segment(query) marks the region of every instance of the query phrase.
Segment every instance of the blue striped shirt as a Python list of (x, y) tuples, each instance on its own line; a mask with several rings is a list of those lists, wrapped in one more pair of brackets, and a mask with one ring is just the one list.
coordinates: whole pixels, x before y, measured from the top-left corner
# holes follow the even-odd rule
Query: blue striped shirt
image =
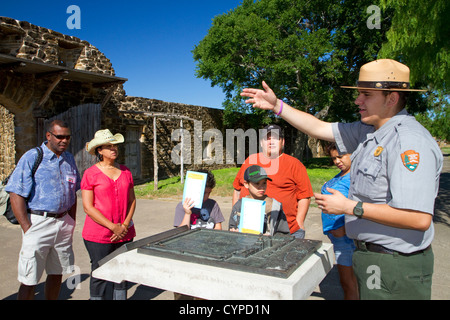
[(43, 150), (43, 159), (35, 174), (34, 184), (31, 171), (37, 157), (37, 150), (33, 149), (29, 150), (22, 156), (9, 180), (5, 190), (16, 194), (28, 199), (28, 208), (34, 210), (40, 210), (59, 213), (70, 209), (74, 204), (76, 200), (76, 191), (80, 189), (80, 176), (73, 155), (68, 152), (63, 152), (59, 157), (46, 146), (46, 141), (41, 146)]

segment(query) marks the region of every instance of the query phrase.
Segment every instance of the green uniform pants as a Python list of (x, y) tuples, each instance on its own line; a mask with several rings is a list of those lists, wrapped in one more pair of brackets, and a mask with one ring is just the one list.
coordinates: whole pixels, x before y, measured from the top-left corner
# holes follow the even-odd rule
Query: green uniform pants
[(431, 299), (431, 288), (434, 263), (434, 256), (431, 246), (423, 252), (408, 256), (397, 253), (391, 254), (370, 252), (370, 251), (358, 249), (353, 253), (353, 267), (358, 283), (360, 299), (365, 300), (404, 300)]

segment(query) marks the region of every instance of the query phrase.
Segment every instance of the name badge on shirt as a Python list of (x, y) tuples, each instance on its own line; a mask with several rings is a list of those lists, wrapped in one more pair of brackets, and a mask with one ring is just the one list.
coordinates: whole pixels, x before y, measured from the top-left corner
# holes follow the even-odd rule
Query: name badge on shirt
[(66, 181), (68, 181), (70, 183), (75, 184), (77, 179), (76, 176), (77, 175), (73, 175), (70, 174), (66, 175)]

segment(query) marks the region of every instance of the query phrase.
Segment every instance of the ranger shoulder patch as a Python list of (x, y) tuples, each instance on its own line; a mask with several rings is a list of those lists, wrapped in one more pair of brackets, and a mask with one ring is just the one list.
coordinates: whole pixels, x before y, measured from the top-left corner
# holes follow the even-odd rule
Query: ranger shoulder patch
[(420, 157), (419, 153), (413, 150), (408, 150), (401, 154), (401, 158), (404, 166), (409, 170), (412, 172), (414, 172), (417, 168), (419, 164), (420, 158)]

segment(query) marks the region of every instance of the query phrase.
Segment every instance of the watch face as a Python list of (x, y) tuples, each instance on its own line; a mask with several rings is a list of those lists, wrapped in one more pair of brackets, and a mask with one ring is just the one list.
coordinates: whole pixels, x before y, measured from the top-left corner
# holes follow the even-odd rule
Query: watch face
[(353, 210), (354, 215), (359, 218), (363, 216), (364, 211), (362, 207), (362, 203), (360, 201), (355, 207)]

